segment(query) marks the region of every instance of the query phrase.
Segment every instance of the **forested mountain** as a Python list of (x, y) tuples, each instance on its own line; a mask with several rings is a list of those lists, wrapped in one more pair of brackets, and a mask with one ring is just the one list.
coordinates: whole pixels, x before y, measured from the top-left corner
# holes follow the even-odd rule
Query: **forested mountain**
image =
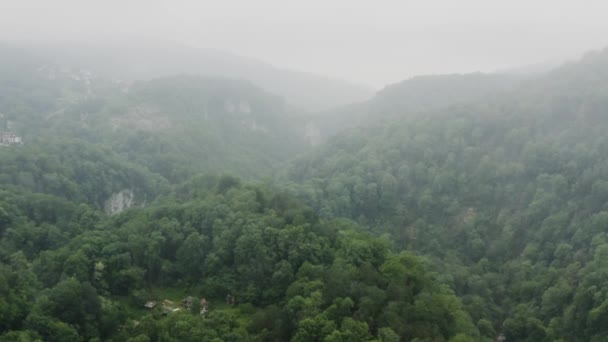
[(89, 70), (106, 79), (117, 79), (125, 81), (146, 80), (182, 74), (209, 77), (216, 77), (248, 80), (257, 86), (282, 97), (288, 103), (304, 110), (321, 110), (365, 100), (373, 95), (373, 88), (307, 73), (277, 68), (269, 64), (255, 60), (212, 49), (198, 49), (175, 43), (164, 41), (141, 41), (136, 44), (129, 42), (114, 41), (105, 43), (85, 44), (68, 43), (60, 44), (25, 43), (1, 44), (0, 49), (2, 53), (19, 50), (23, 53), (55, 66)]
[(90, 96), (76, 105), (67, 108), (51, 118), (50, 123), (58, 132), (109, 145), (118, 153), (145, 166), (173, 181), (182, 181), (196, 172), (220, 172), (230, 170), (239, 175), (249, 178), (273, 175), (273, 165), (306, 148), (304, 132), (297, 124), (298, 119), (291, 114), (291, 110), (277, 97), (264, 92), (248, 83), (237, 81), (181, 76), (133, 84), (124, 94), (113, 96)]
[[(135, 82), (119, 82), (76, 68), (63, 68), (16, 49), (0, 55), (0, 130), (21, 136), (24, 142), (0, 144), (0, 341), (490, 341), (604, 341), (608, 336), (604, 321), (608, 312), (608, 234), (608, 137), (608, 50), (586, 55), (582, 60), (534, 77), (474, 74), (414, 78), (383, 89), (372, 100), (329, 111), (310, 121), (283, 99), (248, 82), (235, 79), (176, 75)], [(311, 121), (318, 124), (317, 135), (337, 134), (313, 149), (308, 144), (315, 134)]]
[(0, 103), (2, 116), (8, 128), (20, 134), (30, 144), (49, 145), (69, 138), (107, 147), (120, 156), (142, 165), (174, 182), (183, 181), (197, 172), (231, 172), (249, 179), (271, 176), (276, 165), (306, 148), (307, 144), (304, 130), (293, 108), (285, 104), (283, 100), (244, 81), (193, 76), (177, 76), (127, 84), (96, 77), (85, 71), (59, 68), (42, 64), (36, 59), (19, 59), (17, 54), (3, 56), (4, 62), (0, 68)]
[(309, 125), (317, 129), (322, 140), (341, 132), (353, 128), (374, 125), (380, 123), (389, 123), (404, 116), (426, 115), (433, 111), (453, 105), (464, 104), (495, 96), (512, 89), (527, 79), (539, 77), (535, 74), (520, 74), (516, 75), (507, 73), (495, 74), (472, 73), (466, 74), (423, 76), (415, 77), (395, 84), (389, 85), (380, 91), (370, 100), (332, 109), (318, 113), (310, 118)]
[[(0, 264), (0, 340), (78, 341), (83, 340), (241, 340), (294, 341), (395, 340), (402, 338), (476, 339), (480, 335), (461, 302), (424, 260), (408, 252), (395, 250), (387, 239), (369, 237), (347, 221), (319, 219), (314, 211), (278, 190), (267, 186), (242, 185), (236, 177), (195, 176), (201, 172), (229, 172), (253, 179), (268, 178), (282, 161), (306, 148), (300, 121), (292, 116), (293, 110), (279, 98), (242, 81), (185, 76), (177, 76), (126, 84), (100, 78), (84, 70), (56, 67), (15, 52), (3, 55), (0, 83), (3, 128), (22, 137), (25, 144), (0, 146)], [(195, 296), (184, 305), (178, 303), (187, 296)]]
[(606, 189), (608, 160), (606, 130), (608, 126), (608, 50), (588, 55), (579, 62), (567, 65), (534, 80), (530, 80), (501, 95), (466, 104), (457, 104), (422, 115), (402, 115), (400, 120), (352, 130), (334, 138), (314, 152), (297, 160), (285, 174), (292, 183), (292, 191), (312, 205), (322, 217), (349, 217), (374, 233), (390, 233), (399, 248), (430, 256), (460, 297), (479, 328), (504, 333), (507, 339), (515, 341), (566, 340), (573, 341), (604, 340), (608, 333), (601, 323), (605, 313), (605, 277), (602, 264), (606, 247)]

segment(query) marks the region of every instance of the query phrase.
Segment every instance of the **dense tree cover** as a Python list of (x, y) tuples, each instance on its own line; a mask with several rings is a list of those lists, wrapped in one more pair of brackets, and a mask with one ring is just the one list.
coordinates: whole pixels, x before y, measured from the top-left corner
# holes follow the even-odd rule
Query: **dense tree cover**
[[(2, 227), (0, 281), (0, 308), (2, 340), (37, 338), (52, 341), (74, 341), (95, 339), (183, 341), (207, 339), (232, 340), (358, 341), (407, 339), (432, 340), (475, 340), (480, 335), (457, 297), (429, 268), (425, 261), (409, 253), (393, 253), (387, 240), (355, 232), (348, 221), (321, 221), (311, 209), (270, 188), (242, 185), (238, 179), (226, 176), (222, 178), (199, 177), (181, 187), (172, 197), (145, 209), (136, 209), (108, 218), (88, 207), (45, 195), (4, 193), (0, 208)], [(237, 298), (240, 312), (215, 311), (212, 304), (208, 318), (184, 312), (165, 315), (138, 310), (146, 300), (155, 299), (149, 290), (154, 287), (183, 288), (200, 298), (205, 297), (218, 304), (228, 294)]]
[(505, 334), (507, 340), (604, 340), (608, 333), (600, 323), (605, 304), (601, 261), (605, 247), (606, 186), (608, 158), (606, 102), (608, 96), (607, 53), (589, 55), (580, 63), (566, 66), (495, 99), (452, 107), (424, 115), (405, 115), (399, 122), (354, 130), (335, 138), (312, 154), (295, 161), (285, 175), (292, 183), (292, 191), (308, 202), (324, 217), (350, 217), (374, 232), (389, 232), (399, 247), (430, 256), (462, 299), (481, 332), (497, 331)]
[(76, 140), (58, 139), (50, 139), (44, 144), (33, 143), (9, 148), (0, 148), (0, 189), (22, 190), (53, 195), (67, 199), (74, 202), (86, 203), (99, 209), (103, 208), (105, 202), (113, 193), (126, 189), (132, 189), (136, 192), (139, 204), (149, 201), (169, 189), (168, 182), (160, 176), (152, 173), (142, 166), (125, 160), (106, 148), (102, 148)]
[(230, 171), (246, 179), (261, 178), (271, 176), (279, 164), (307, 147), (300, 119), (293, 114), (297, 111), (285, 104), (283, 99), (268, 93), (244, 81), (186, 75), (132, 83), (100, 79), (92, 71), (42, 64), (35, 59), (18, 60), (19, 55), (9, 54), (1, 56), (0, 77), (0, 129), (15, 132), (30, 144), (47, 144), (74, 139), (86, 143), (101, 145), (122, 157), (141, 165), (175, 183), (182, 182), (198, 172), (219, 173)]
[(310, 111), (326, 109), (368, 99), (373, 95), (374, 89), (366, 85), (355, 84), (345, 81), (308, 73), (278, 68), (260, 61), (213, 49), (201, 49), (163, 40), (141, 40), (136, 43), (129, 39), (121, 40), (103, 41), (96, 40), (88, 43), (66, 42), (55, 42), (51, 44), (7, 42), (0, 42), (0, 55), (14, 55), (20, 60), (35, 58), (38, 64), (52, 64), (62, 66), (76, 66), (94, 71), (104, 78), (129, 81), (138, 80), (147, 80), (176, 75), (189, 74), (249, 80), (257, 86), (285, 98), (287, 102), (302, 109)]
[[(228, 170), (246, 178), (260, 178), (272, 174), (276, 165), (306, 148), (296, 117), (290, 117), (290, 110), (281, 99), (267, 93), (245, 82), (183, 76), (136, 84), (130, 90), (128, 96), (119, 103), (109, 103), (99, 109), (97, 120), (104, 121), (110, 116), (113, 133), (101, 135), (100, 139), (110, 136), (115, 140), (111, 142), (115, 150), (173, 181), (181, 181), (198, 172), (220, 172)], [(90, 127), (100, 127), (93, 114), (89, 120), (93, 121)]]
[[(370, 102), (345, 108), (356, 115), (350, 119), (337, 114), (333, 119), (365, 123), (365, 127), (351, 129), (287, 165), (278, 181), (251, 185), (235, 177), (201, 175), (228, 170), (246, 179), (267, 179), (293, 154), (306, 150), (300, 123), (281, 100), (241, 81), (182, 76), (130, 84), (99, 80), (84, 71), (38, 66), (37, 61), (21, 59), (14, 70), (0, 65), (0, 109), (3, 128), (24, 135), (25, 146), (0, 146), (0, 341), (77, 341), (90, 340), (145, 341), (219, 340), (238, 341), (491, 341), (502, 335), (508, 341), (602, 341), (608, 337), (604, 322), (607, 315), (608, 253), (608, 140), (604, 133), (608, 127), (608, 53), (602, 52), (515, 86), (514, 79), (476, 75), (416, 79), (387, 89)], [(102, 210), (108, 198), (126, 188), (136, 192), (135, 207), (110, 217)], [(178, 304), (186, 296), (193, 296), (191, 310)], [(142, 304), (154, 300), (159, 305), (146, 311)], [(514, 87), (490, 97), (487, 92)], [(463, 86), (451, 94), (450, 86)]]
[(466, 74), (419, 76), (397, 83), (389, 85), (380, 91), (369, 101), (358, 103), (317, 113), (309, 118), (309, 124), (317, 128), (324, 139), (349, 129), (381, 123), (390, 123), (396, 119), (405, 116), (421, 115), (450, 106), (470, 103), (498, 95), (515, 88), (526, 80), (533, 77), (529, 75), (492, 74), (472, 73)]

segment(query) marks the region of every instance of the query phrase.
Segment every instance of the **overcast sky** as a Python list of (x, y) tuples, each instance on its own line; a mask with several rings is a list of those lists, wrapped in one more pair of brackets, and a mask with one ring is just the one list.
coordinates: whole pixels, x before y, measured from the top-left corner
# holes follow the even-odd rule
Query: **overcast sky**
[(154, 37), (186, 43), (193, 46), (220, 49), (268, 62), (276, 66), (311, 72), (373, 85), (377, 87), (416, 75), (453, 72), (489, 71), (522, 65), (573, 58), (590, 49), (598, 49), (608, 45), (608, 0), (499, 0), (418, 0), (414, 1), (304, 0), (217, 0), (0, 0), (0, 40), (70, 40), (127, 37)]

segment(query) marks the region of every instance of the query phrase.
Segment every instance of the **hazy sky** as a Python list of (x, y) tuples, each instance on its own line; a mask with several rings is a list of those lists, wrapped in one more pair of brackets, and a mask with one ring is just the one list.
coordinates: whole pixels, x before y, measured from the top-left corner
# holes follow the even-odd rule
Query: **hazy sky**
[(455, 72), (488, 71), (521, 65), (572, 58), (589, 49), (598, 49), (608, 45), (608, 0), (499, 0), (418, 0), (414, 1), (302, 0), (217, 0), (0, 0), (0, 40), (70, 40), (127, 37), (158, 37), (200, 47), (215, 48), (262, 60), (277, 66), (316, 73), (379, 86), (420, 74)]

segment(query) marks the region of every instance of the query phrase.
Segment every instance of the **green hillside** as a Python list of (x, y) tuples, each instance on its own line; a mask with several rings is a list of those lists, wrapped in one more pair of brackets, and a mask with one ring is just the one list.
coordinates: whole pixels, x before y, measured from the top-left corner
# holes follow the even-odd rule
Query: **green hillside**
[(5, 62), (0, 69), (0, 110), (10, 129), (21, 136), (30, 145), (47, 145), (67, 139), (76, 139), (85, 143), (97, 144), (174, 182), (180, 182), (199, 172), (230, 172), (248, 179), (270, 177), (276, 166), (307, 147), (306, 139), (295, 110), (284, 103), (282, 99), (266, 92), (245, 81), (191, 76), (178, 76), (132, 83), (128, 83), (102, 79), (86, 71), (41, 64), (36, 59), (19, 61), (17, 55), (4, 55)]
[(349, 217), (374, 234), (389, 233), (400, 249), (411, 250), (430, 257), (461, 298), (478, 327), (488, 321), (509, 340), (602, 340), (607, 332), (601, 324), (604, 301), (602, 262), (606, 236), (603, 218), (606, 214), (606, 184), (608, 109), (606, 102), (608, 52), (589, 54), (580, 62), (565, 66), (496, 97), (437, 110), (425, 115), (403, 115), (399, 121), (352, 130), (337, 136), (314, 152), (295, 161), (285, 174), (293, 192), (312, 205), (322, 217)]
[(244, 80), (179, 75), (134, 82), (105, 78), (78, 67), (59, 67), (17, 49), (0, 55), (0, 131), (23, 137), (23, 143), (0, 144), (0, 341), (600, 341), (608, 338), (605, 322), (608, 310), (608, 135), (608, 51), (592, 52), (580, 60), (532, 77), (478, 74), (419, 77), (386, 88), (370, 100), (306, 117), (280, 98)]

